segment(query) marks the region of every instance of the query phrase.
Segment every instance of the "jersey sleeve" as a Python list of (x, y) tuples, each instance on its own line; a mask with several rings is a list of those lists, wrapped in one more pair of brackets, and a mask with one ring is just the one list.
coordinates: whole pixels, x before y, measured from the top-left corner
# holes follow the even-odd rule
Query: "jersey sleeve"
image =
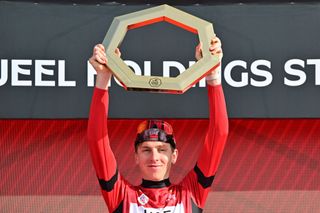
[(91, 103), (90, 111), (87, 134), (89, 147), (93, 163), (96, 173), (102, 192), (104, 198), (108, 207), (109, 212), (114, 212), (118, 208), (122, 201), (124, 196), (124, 192), (125, 182), (119, 174), (115, 157), (111, 149), (109, 141), (107, 124), (108, 108), (109, 95), (107, 90), (96, 88), (95, 87)]
[(224, 95), (223, 90), (221, 85), (215, 86), (208, 85), (209, 113), (209, 126), (206, 134), (205, 141), (203, 147), (196, 164), (193, 170), (189, 172), (182, 182), (183, 186), (192, 193), (192, 198), (195, 205), (200, 208), (203, 208), (219, 164), (221, 159), (227, 138), (228, 132), (228, 119)]

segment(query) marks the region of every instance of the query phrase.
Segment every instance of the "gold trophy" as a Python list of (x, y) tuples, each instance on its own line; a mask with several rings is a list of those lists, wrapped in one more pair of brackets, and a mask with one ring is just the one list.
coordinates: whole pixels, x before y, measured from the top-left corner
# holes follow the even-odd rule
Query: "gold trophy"
[[(209, 47), (211, 40), (214, 36), (213, 27), (211, 23), (182, 11), (165, 4), (147, 9), (116, 17), (114, 19), (103, 41), (103, 45), (105, 46), (108, 60), (108, 66), (113, 74), (126, 90), (132, 90), (156, 92), (167, 93), (175, 93), (179, 94), (183, 93), (199, 81), (218, 66), (219, 66), (219, 60), (218, 56), (211, 55), (209, 51)], [(165, 21), (198, 35), (199, 37), (199, 41), (202, 42), (202, 58), (179, 75), (175, 77), (141, 76), (135, 74), (125, 63), (122, 59), (115, 54), (115, 49), (119, 46), (128, 30), (137, 28), (156, 23), (161, 21)]]

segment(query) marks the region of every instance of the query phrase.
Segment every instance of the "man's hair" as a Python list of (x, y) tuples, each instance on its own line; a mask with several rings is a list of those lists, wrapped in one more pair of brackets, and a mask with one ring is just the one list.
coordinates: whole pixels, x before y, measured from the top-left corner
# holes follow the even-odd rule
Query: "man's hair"
[(142, 143), (146, 141), (158, 141), (170, 144), (172, 149), (176, 149), (176, 144), (175, 139), (173, 135), (173, 131), (172, 126), (168, 123), (162, 120), (145, 120), (138, 125), (137, 130), (137, 136), (135, 142), (135, 150), (137, 153), (138, 146)]

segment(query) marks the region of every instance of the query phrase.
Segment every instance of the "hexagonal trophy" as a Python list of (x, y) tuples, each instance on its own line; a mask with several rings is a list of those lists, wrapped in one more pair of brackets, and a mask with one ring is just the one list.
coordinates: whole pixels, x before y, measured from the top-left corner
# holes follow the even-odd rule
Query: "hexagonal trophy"
[[(165, 4), (163, 5), (147, 9), (116, 17), (114, 19), (103, 41), (103, 45), (105, 46), (108, 60), (108, 66), (115, 76), (126, 90), (132, 90), (156, 92), (169, 93), (183, 93), (199, 81), (211, 71), (215, 69), (219, 64), (219, 60), (218, 56), (211, 55), (209, 51), (210, 42), (214, 35), (213, 27), (211, 23)], [(136, 28), (159, 22), (164, 21), (177, 26), (193, 33), (198, 34), (200, 43), (202, 41), (202, 58), (179, 75), (175, 77), (141, 76), (135, 74), (125, 63), (122, 59), (115, 54), (115, 50), (120, 44), (124, 38), (127, 31)]]

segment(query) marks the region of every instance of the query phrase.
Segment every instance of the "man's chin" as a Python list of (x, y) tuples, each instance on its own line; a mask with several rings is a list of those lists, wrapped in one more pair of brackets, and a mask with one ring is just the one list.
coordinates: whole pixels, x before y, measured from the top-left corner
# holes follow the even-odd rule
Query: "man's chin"
[(147, 176), (147, 180), (156, 181), (160, 181), (165, 179), (166, 178), (162, 175), (154, 173), (155, 174), (150, 174)]
[(160, 181), (165, 179), (163, 177), (153, 176), (149, 179), (152, 181)]

